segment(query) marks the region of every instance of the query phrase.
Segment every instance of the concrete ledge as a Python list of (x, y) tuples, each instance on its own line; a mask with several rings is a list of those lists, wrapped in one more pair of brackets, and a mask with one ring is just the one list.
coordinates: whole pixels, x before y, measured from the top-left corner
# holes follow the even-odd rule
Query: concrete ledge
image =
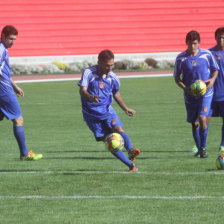
[[(30, 64), (49, 64), (55, 61), (66, 63), (78, 62), (82, 63), (84, 61), (88, 61), (89, 63), (93, 63), (93, 64), (97, 62), (97, 55), (78, 55), (76, 56), (44, 56), (32, 57), (34, 56), (26, 57), (10, 57), (10, 63), (13, 64), (23, 64), (21, 65)], [(143, 61), (147, 58), (152, 58), (158, 61), (166, 60), (169, 61), (174, 61), (176, 57), (179, 52), (166, 52), (164, 53), (154, 53), (134, 54), (115, 54), (115, 61), (118, 61), (126, 59), (127, 60)]]

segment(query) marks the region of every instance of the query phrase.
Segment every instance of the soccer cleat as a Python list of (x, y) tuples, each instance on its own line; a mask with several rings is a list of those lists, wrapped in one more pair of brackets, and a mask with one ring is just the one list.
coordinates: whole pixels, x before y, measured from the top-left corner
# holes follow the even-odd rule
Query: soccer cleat
[(206, 152), (206, 149), (204, 148), (202, 148), (199, 150), (200, 154), (200, 158), (207, 158), (208, 156)]
[(133, 164), (129, 167), (129, 171), (127, 172), (137, 172), (138, 170), (138, 168)]
[(189, 152), (194, 155), (198, 152), (198, 149), (196, 145), (194, 146), (193, 146), (191, 151)]
[(199, 151), (195, 153), (194, 156), (195, 157), (200, 157), (200, 151)]
[(136, 148), (137, 149), (130, 149), (129, 154), (129, 160), (131, 161), (135, 161), (136, 157), (140, 155), (140, 150)]
[(31, 160), (36, 161), (42, 159), (43, 155), (41, 154), (36, 154), (31, 151), (33, 150), (30, 150), (27, 155), (28, 156), (22, 156), (21, 155), (20, 160), (22, 160), (33, 161)]
[(219, 149), (219, 151), (220, 155), (224, 153), (224, 146), (220, 146)]

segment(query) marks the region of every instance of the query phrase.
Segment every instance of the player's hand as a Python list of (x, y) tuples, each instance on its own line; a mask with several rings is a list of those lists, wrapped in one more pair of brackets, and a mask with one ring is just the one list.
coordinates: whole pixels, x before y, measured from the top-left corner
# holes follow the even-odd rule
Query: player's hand
[(17, 86), (14, 90), (17, 96), (20, 97), (24, 97), (24, 93), (22, 89)]
[(91, 95), (90, 101), (93, 103), (99, 103), (98, 97), (99, 99), (100, 95), (97, 96)]
[(206, 81), (205, 82), (207, 86), (207, 89), (211, 89), (214, 84), (215, 80), (212, 78), (211, 78)]
[(132, 109), (128, 108), (129, 109), (125, 110), (125, 113), (129, 116), (133, 117), (135, 115), (136, 111)]

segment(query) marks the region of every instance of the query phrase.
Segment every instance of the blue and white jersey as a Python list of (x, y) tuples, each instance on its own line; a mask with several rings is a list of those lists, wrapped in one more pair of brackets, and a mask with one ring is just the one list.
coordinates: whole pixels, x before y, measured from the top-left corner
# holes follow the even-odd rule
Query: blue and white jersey
[[(212, 54), (209, 50), (199, 49), (198, 54), (195, 56), (190, 56), (187, 51), (187, 50), (179, 54), (176, 59), (174, 72), (174, 76), (177, 77), (181, 77), (181, 79), (185, 85), (185, 86), (190, 87), (190, 85), (194, 82), (199, 79), (205, 81), (206, 81), (210, 78), (213, 71), (219, 70), (219, 67)], [(185, 102), (188, 103), (197, 103), (197, 101), (202, 97), (194, 97), (189, 95), (185, 92), (184, 91)], [(205, 97), (213, 95), (213, 88), (209, 89), (203, 97)]]
[(219, 66), (219, 70), (220, 69), (216, 80), (214, 84), (214, 92), (213, 101), (224, 101), (224, 51), (222, 51), (218, 50), (216, 46), (210, 49), (209, 49), (212, 53), (215, 59)]
[(82, 86), (87, 88), (87, 90), (91, 95), (98, 96), (99, 103), (93, 103), (88, 100), (81, 97), (82, 106), (82, 110), (85, 117), (94, 118), (101, 120), (108, 119), (106, 118), (110, 117), (110, 113), (111, 105), (113, 101), (113, 95), (117, 93), (119, 91), (120, 85), (119, 79), (117, 78), (116, 74), (112, 71), (109, 72), (105, 78), (102, 78), (98, 73), (98, 65), (96, 65), (85, 69), (82, 75), (81, 79), (78, 83), (79, 86)]
[(8, 51), (1, 42), (0, 45), (0, 96), (6, 95), (9, 94), (14, 94), (14, 93), (11, 82), (11, 71), (9, 63), (9, 58)]

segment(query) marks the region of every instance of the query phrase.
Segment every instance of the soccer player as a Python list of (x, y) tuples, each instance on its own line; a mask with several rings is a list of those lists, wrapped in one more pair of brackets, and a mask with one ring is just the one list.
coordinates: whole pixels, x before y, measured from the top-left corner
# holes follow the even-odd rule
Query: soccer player
[(110, 133), (115, 132), (120, 134), (124, 139), (124, 145), (129, 155), (129, 160), (122, 151), (112, 153), (125, 164), (129, 167), (129, 171), (133, 172), (137, 171), (137, 168), (133, 162), (140, 153), (140, 149), (133, 149), (131, 142), (128, 136), (124, 130), (121, 122), (118, 116), (115, 111), (111, 105), (114, 97), (115, 100), (128, 116), (134, 116), (136, 112), (132, 109), (128, 108), (122, 98), (119, 92), (120, 84), (119, 80), (115, 73), (112, 70), (114, 63), (114, 55), (112, 51), (108, 50), (104, 50), (99, 53), (98, 58), (98, 64), (94, 66), (86, 68), (83, 73), (81, 79), (78, 84), (80, 87), (80, 91), (83, 117), (86, 123), (89, 128), (93, 133), (95, 137), (96, 141), (104, 141), (106, 136)]
[(18, 143), (20, 151), (20, 160), (38, 160), (42, 158), (42, 154), (35, 154), (27, 149), (25, 141), (25, 135), (23, 125), (23, 118), (21, 113), (20, 106), (16, 97), (16, 95), (19, 97), (23, 97), (24, 93), (22, 89), (18, 87), (11, 77), (11, 72), (9, 62), (9, 55), (7, 49), (12, 47), (17, 38), (18, 32), (16, 28), (10, 25), (8, 25), (3, 28), (1, 33), (0, 52), (0, 121), (5, 117), (13, 122), (13, 127), (14, 135)]
[[(195, 156), (202, 158), (207, 158), (206, 148), (206, 144), (208, 128), (207, 119), (208, 113), (210, 109), (213, 95), (213, 86), (219, 70), (218, 66), (213, 56), (210, 51), (199, 48), (200, 40), (200, 34), (196, 31), (190, 31), (186, 36), (187, 50), (179, 54), (176, 59), (174, 73), (175, 82), (176, 82), (178, 86), (184, 90), (184, 97), (187, 114), (187, 122), (192, 123), (192, 132), (197, 148), (199, 149)], [(207, 90), (204, 96), (197, 97), (193, 96), (190, 89), (190, 85), (198, 79), (206, 82), (207, 86)]]
[[(214, 94), (211, 107), (211, 111), (210, 111), (209, 115), (213, 117), (222, 117), (222, 130), (221, 143), (219, 149), (220, 153), (224, 153), (224, 27), (219, 27), (215, 32), (215, 38), (217, 45), (208, 50), (210, 50), (211, 51), (215, 59), (219, 66), (219, 72), (216, 80), (214, 84)], [(210, 121), (210, 116), (209, 119)]]

